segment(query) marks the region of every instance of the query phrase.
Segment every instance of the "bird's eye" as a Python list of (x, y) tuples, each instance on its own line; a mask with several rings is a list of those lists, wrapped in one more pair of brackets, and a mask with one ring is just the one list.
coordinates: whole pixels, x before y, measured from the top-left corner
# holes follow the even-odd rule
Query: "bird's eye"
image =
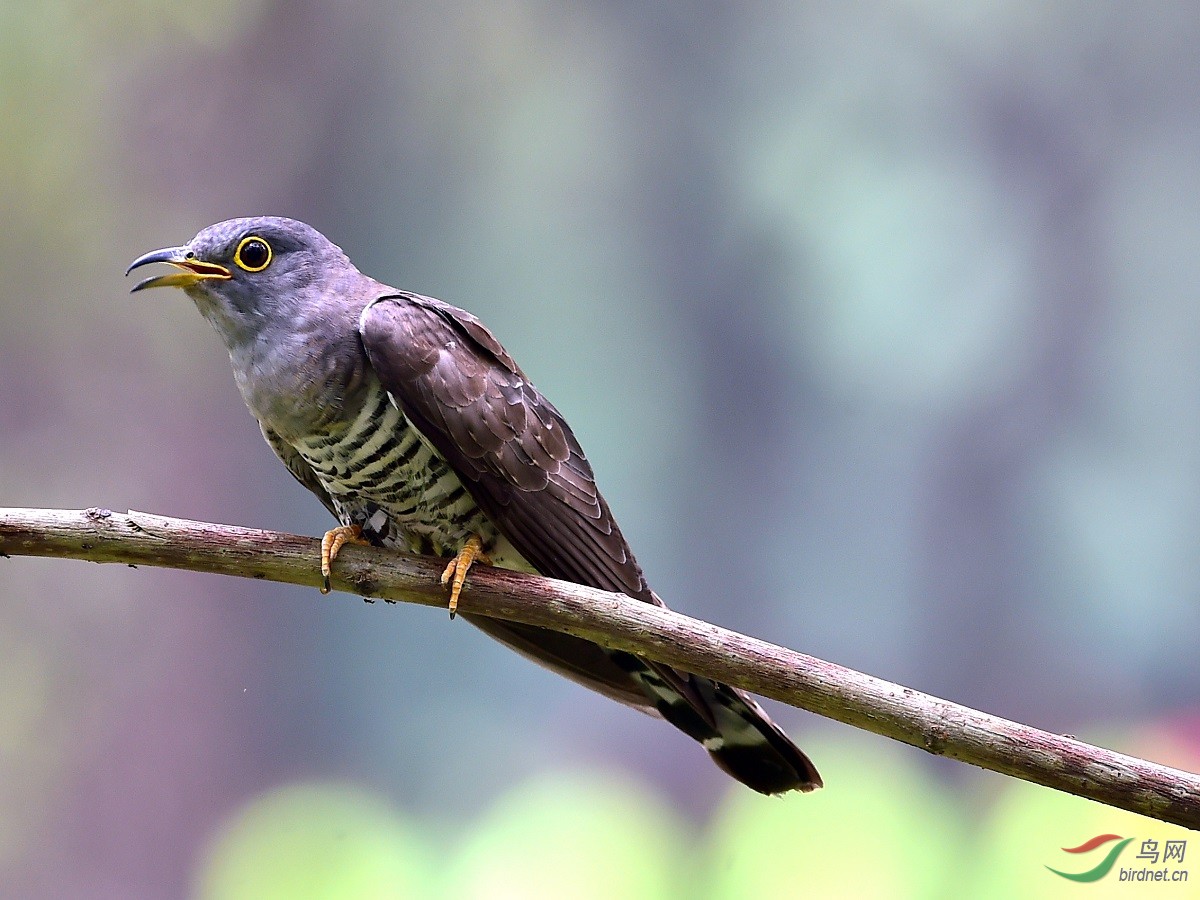
[(270, 245), (263, 238), (256, 236), (248, 236), (240, 242), (234, 255), (234, 261), (239, 267), (248, 272), (259, 272), (265, 269), (271, 262), (273, 255)]

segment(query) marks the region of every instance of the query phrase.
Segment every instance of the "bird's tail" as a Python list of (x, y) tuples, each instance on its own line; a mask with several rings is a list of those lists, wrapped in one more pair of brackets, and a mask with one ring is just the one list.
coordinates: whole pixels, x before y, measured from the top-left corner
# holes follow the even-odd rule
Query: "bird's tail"
[(807, 792), (823, 786), (821, 777), (811, 761), (751, 697), (739, 690), (717, 682), (694, 678), (701, 693), (706, 695), (717, 721), (716, 734), (702, 743), (718, 766), (734, 778), (754, 790), (767, 795), (774, 795), (794, 790)]
[(794, 790), (805, 792), (821, 787), (823, 783), (814, 765), (748, 694), (724, 684), (689, 674), (619, 651), (612, 651), (611, 658), (629, 673), (651, 700), (658, 713), (670, 723), (702, 744), (719, 767), (738, 781), (763, 794), (774, 795)]
[(699, 677), (620, 651), (607, 650), (580, 638), (537, 627), (478, 617), (466, 617), (472, 624), (536, 662), (605, 695), (639, 709), (657, 714), (704, 746), (720, 768), (745, 785), (763, 794), (778, 794), (793, 790), (807, 792), (823, 785), (813, 764), (748, 694), (723, 684)]

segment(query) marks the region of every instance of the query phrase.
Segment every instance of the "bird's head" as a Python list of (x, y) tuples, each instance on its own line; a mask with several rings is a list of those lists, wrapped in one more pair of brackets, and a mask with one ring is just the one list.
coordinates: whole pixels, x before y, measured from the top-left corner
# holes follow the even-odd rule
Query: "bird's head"
[(184, 290), (230, 345), (258, 333), (266, 322), (279, 321), (304, 312), (304, 307), (327, 293), (330, 284), (345, 273), (355, 271), (340, 249), (312, 227), (295, 220), (279, 217), (252, 217), (227, 220), (205, 228), (185, 245), (152, 251), (136, 259), (125, 273), (152, 263), (167, 263), (177, 270), (143, 280), (131, 290), (135, 292), (156, 287), (178, 287)]

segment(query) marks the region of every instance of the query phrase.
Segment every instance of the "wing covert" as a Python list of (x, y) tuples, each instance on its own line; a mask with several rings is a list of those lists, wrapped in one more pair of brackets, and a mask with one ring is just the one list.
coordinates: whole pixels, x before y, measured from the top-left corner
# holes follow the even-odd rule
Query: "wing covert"
[(455, 471), (476, 502), (521, 555), (542, 574), (657, 602), (596, 485), (592, 471), (576, 438), (557, 410), (531, 383), (490, 331), (473, 315), (436, 299), (398, 292), (377, 299), (364, 310), (358, 326), (368, 359), (396, 404)]

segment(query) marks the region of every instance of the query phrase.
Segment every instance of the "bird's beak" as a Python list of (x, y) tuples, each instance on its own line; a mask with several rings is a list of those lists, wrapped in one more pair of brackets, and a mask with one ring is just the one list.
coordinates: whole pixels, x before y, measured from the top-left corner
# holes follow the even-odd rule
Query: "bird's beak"
[(153, 263), (164, 262), (176, 267), (179, 271), (146, 279), (132, 288), (131, 293), (154, 287), (174, 287), (187, 288), (201, 281), (210, 279), (227, 280), (232, 277), (230, 270), (223, 266), (198, 259), (186, 246), (156, 250), (137, 258), (127, 269), (126, 275), (139, 267)]

